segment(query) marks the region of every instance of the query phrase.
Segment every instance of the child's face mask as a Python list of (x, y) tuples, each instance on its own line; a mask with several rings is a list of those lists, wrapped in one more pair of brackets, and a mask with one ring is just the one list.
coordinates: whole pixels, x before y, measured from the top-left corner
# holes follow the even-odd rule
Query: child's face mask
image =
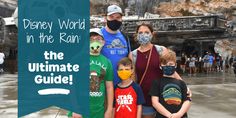
[(90, 42), (90, 55), (99, 55), (101, 50), (104, 45), (105, 44), (101, 41), (95, 40), (91, 41)]
[(121, 80), (126, 80), (130, 78), (132, 74), (132, 71), (130, 70), (119, 70), (117, 71), (119, 78), (120, 76)]
[(177, 65), (175, 61), (169, 61), (165, 64), (161, 64), (160, 70), (161, 69), (162, 70), (164, 75), (171, 76), (173, 73), (174, 75), (174, 73), (176, 69), (176, 65)]
[(174, 74), (176, 67), (177, 66), (161, 66), (161, 70), (162, 69), (164, 75), (171, 76), (173, 74)]

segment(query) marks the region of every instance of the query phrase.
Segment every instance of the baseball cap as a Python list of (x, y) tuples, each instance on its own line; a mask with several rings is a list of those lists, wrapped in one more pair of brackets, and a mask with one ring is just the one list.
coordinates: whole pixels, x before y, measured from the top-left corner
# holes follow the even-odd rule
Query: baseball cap
[(95, 33), (103, 37), (103, 35), (101, 31), (101, 29), (97, 28), (92, 28), (91, 30), (90, 28), (90, 33)]
[(109, 7), (108, 5), (107, 11), (107, 15), (110, 15), (116, 13), (120, 13), (122, 16), (122, 10), (119, 6), (115, 5), (110, 5)]

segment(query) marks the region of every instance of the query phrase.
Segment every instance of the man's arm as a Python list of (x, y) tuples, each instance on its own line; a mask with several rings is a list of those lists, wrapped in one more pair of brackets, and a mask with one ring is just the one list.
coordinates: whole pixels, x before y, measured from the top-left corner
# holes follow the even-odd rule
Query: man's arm
[(114, 95), (113, 82), (111, 81), (106, 81), (106, 85), (107, 99), (107, 108), (105, 113), (104, 118), (111, 118), (112, 116), (113, 103)]
[(141, 118), (142, 112), (142, 105), (138, 105), (137, 112), (137, 118)]
[(151, 97), (152, 101), (152, 104), (155, 109), (161, 114), (168, 118), (171, 118), (172, 114), (172, 113), (169, 112), (164, 106), (159, 103), (159, 98), (157, 96), (153, 96)]

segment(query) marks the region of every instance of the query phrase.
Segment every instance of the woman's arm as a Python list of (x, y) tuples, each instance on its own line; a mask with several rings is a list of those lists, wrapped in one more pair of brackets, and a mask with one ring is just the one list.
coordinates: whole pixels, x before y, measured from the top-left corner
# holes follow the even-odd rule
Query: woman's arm
[(175, 71), (173, 75), (171, 76), (174, 78), (179, 80), (183, 80), (182, 79), (179, 74)]
[(128, 56), (129, 60), (130, 58), (131, 60), (133, 64), (132, 63), (133, 67), (133, 72), (131, 76), (131, 77), (133, 80), (133, 81), (137, 82), (136, 77), (135, 69), (135, 65), (133, 61), (133, 59), (132, 52), (130, 52)]
[(132, 60), (133, 61), (132, 55), (131, 51), (128, 55), (128, 58)]

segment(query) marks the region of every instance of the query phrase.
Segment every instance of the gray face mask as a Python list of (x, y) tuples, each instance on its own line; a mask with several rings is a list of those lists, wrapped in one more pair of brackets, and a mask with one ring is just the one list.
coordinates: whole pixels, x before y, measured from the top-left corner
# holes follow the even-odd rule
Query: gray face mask
[(150, 33), (140, 33), (142, 34), (138, 34), (137, 39), (139, 43), (139, 44), (144, 45), (150, 42), (151, 42), (152, 36), (152, 34)]

